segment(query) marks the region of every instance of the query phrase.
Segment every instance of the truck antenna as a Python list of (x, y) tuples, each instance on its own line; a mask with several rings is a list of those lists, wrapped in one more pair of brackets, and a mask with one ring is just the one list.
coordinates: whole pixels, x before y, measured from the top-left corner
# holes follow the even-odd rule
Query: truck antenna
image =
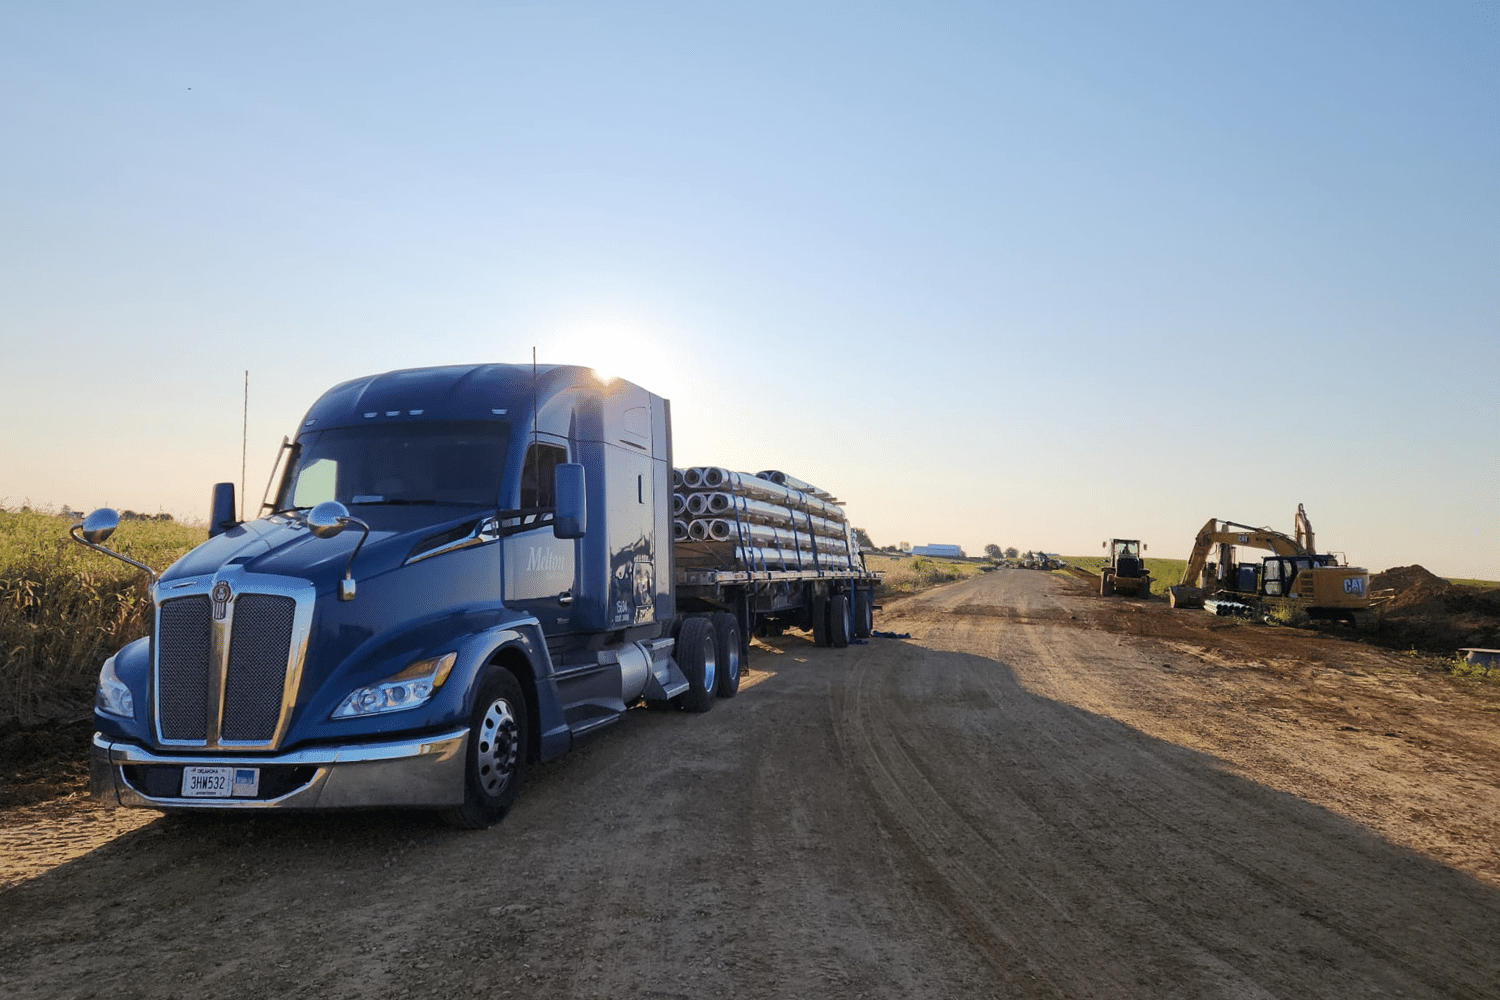
[(242, 470), (239, 503), (239, 521), (244, 522), (244, 499), (246, 491), (247, 450), (248, 436), (248, 402), (249, 370), (245, 370), (244, 377), (244, 402), (242, 424)]
[(539, 441), (538, 414), (539, 407), (538, 400), (537, 373), (537, 350), (534, 344), (532, 350), (532, 369), (533, 411), (532, 417), (533, 431), (533, 442), (530, 451), (532, 467), (533, 493), (533, 500), (536, 506), (541, 507), (542, 487), (540, 481), (540, 454), (537, 445)]

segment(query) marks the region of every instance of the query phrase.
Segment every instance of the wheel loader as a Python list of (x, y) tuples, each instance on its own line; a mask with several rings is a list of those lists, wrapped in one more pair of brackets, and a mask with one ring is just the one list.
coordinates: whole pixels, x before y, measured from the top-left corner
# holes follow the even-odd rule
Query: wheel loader
[(1149, 599), (1151, 595), (1151, 578), (1144, 564), (1142, 553), (1145, 547), (1138, 539), (1111, 539), (1103, 543), (1108, 553), (1108, 561), (1100, 571), (1100, 594), (1106, 596), (1117, 593)]

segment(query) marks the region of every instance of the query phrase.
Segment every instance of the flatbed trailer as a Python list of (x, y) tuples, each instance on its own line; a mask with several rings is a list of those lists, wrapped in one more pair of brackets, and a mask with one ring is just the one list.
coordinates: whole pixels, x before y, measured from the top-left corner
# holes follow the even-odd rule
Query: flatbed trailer
[(685, 611), (724, 611), (735, 616), (746, 655), (751, 634), (776, 635), (791, 627), (809, 629), (818, 645), (840, 648), (872, 634), (876, 590), (882, 574), (865, 569), (862, 554), (836, 500), (829, 494), (780, 472), (740, 473), (702, 467), (674, 472), (674, 510), (687, 519), (677, 521), (674, 546), (674, 579), (680, 608)]

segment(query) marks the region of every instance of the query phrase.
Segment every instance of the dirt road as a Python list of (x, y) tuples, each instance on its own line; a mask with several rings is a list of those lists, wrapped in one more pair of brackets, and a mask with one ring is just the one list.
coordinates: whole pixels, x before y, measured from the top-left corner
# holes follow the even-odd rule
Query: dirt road
[[(1497, 997), (1500, 988), (1500, 740), (1494, 703), (1412, 670), (1396, 655), (1320, 636), (1234, 623), (1086, 592), (1082, 585), (1046, 573), (1004, 570), (889, 605), (876, 625), (913, 636), (831, 651), (793, 634), (757, 650), (746, 689), (705, 716), (637, 711), (562, 761), (536, 770), (514, 814), (489, 832), (454, 833), (421, 816), (382, 814), (229, 820), (165, 819), (96, 836), (103, 846), (49, 870), (17, 874), (0, 894), (0, 995), (8, 997), (421, 997), (1248, 998)], [(80, 825), (114, 823), (84, 809), (57, 828), (11, 824), (5, 850), (36, 860)]]

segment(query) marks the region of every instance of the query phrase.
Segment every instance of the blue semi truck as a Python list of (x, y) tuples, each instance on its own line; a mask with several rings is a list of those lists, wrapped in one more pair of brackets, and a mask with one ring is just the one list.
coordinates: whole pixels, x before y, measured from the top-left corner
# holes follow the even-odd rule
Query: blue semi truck
[[(828, 500), (746, 474), (690, 470), (699, 495), (684, 493), (683, 472), (673, 469), (669, 402), (637, 386), (573, 366), (475, 365), (397, 371), (341, 383), (317, 400), (279, 456), (259, 518), (239, 522), (232, 483), (214, 486), (209, 538), (152, 580), (153, 627), (105, 661), (98, 684), (91, 768), (93, 793), (112, 804), (172, 810), (428, 808), (462, 828), (484, 828), (501, 818), (517, 798), (529, 764), (559, 757), (580, 738), (643, 703), (703, 712), (737, 692), (752, 632), (808, 627), (820, 644), (838, 646), (869, 632), (876, 582)], [(71, 529), (75, 540), (152, 572), (105, 545), (119, 517), (105, 508)], [(690, 506), (715, 515), (688, 533), (679, 515)], [(760, 509), (784, 490), (780, 522)]]

